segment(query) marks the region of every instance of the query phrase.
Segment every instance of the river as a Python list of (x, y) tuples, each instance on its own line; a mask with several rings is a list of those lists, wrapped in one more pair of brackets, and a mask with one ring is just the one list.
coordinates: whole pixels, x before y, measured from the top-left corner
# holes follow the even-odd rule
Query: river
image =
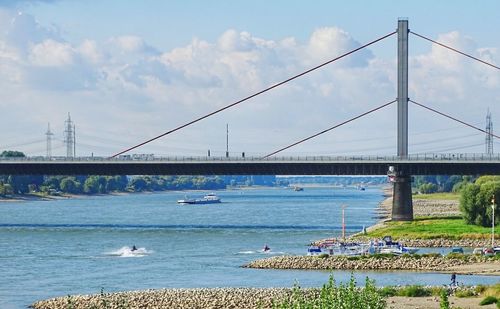
[[(83, 294), (143, 289), (181, 287), (291, 287), (296, 279), (303, 286), (319, 286), (326, 282), (331, 273), (323, 271), (256, 270), (239, 267), (251, 260), (277, 254), (305, 254), (308, 243), (313, 240), (341, 235), (341, 206), (346, 205), (345, 216), (348, 233), (356, 232), (376, 222), (375, 209), (383, 198), (381, 188), (370, 187), (363, 191), (352, 188), (308, 188), (299, 192), (283, 188), (265, 188), (217, 191), (224, 203), (203, 205), (180, 205), (175, 202), (185, 197), (186, 192), (171, 192), (109, 196), (96, 196), (50, 201), (0, 202), (0, 272), (0, 308), (24, 308), (37, 300), (72, 294)], [(449, 282), (449, 275), (411, 272), (356, 272), (355, 277), (362, 282), (366, 276), (375, 279), (378, 285), (415, 284), (427, 284), (440, 285)], [(466, 284), (495, 283), (499, 278), (486, 276), (460, 276)], [(349, 280), (350, 272), (334, 271), (337, 282)], [(128, 247), (138, 246), (140, 254), (130, 255)], [(187, 192), (190, 197), (201, 196), (204, 192)], [(266, 243), (271, 249), (270, 253), (260, 252)]]

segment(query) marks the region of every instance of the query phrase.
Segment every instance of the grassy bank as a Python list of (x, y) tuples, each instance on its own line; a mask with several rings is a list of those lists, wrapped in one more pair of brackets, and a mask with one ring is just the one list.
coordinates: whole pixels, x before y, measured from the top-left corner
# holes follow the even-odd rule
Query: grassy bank
[(413, 195), (413, 199), (417, 199), (434, 200), (454, 200), (458, 201), (460, 198), (460, 194), (456, 193), (448, 193), (444, 192), (446, 193), (442, 193), (422, 194), (415, 194)]
[[(468, 238), (471, 239), (487, 239), (491, 237), (491, 228), (483, 227), (472, 225), (467, 225), (461, 217), (451, 217), (439, 218), (428, 217), (424, 218), (417, 218), (410, 222), (387, 222), (379, 228), (371, 231), (365, 236), (376, 238), (380, 238), (390, 234), (393, 238), (418, 239), (433, 239), (437, 238), (456, 239)], [(495, 231), (496, 237), (500, 237), (500, 228)]]

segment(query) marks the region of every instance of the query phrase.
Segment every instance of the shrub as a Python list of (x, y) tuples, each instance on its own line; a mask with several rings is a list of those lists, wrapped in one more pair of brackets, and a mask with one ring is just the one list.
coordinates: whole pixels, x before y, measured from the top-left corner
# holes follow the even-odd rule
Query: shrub
[(377, 259), (389, 259), (394, 258), (394, 255), (393, 254), (383, 253), (379, 253), (371, 255), (372, 258)]
[(485, 288), (482, 292), (482, 296), (493, 296), (499, 298), (500, 298), (500, 283), (493, 285)]
[(425, 257), (441, 257), (443, 256), (439, 253), (425, 253), (427, 254), (423, 254), (420, 256)]
[(448, 292), (445, 290), (443, 288), (440, 294), (440, 309), (448, 309), (450, 308), (450, 304), (448, 298)]
[(379, 294), (384, 297), (389, 297), (396, 296), (397, 294), (397, 289), (391, 286), (386, 286), (378, 290)]
[(273, 302), (273, 308), (330, 308), (334, 309), (339, 308), (362, 308), (381, 309), (386, 308), (386, 303), (384, 298), (378, 293), (373, 280), (366, 278), (365, 287), (362, 289), (357, 288), (354, 277), (351, 274), (351, 281), (347, 284), (340, 283), (337, 287), (332, 275), (327, 283), (321, 289), (318, 297), (308, 297), (300, 288), (296, 283), (293, 289), (292, 294), (289, 299), (286, 299), (280, 303)]
[(450, 259), (464, 260), (468, 259), (468, 256), (464, 254), (460, 253), (453, 253), (453, 252), (446, 255), (445, 258)]
[(477, 285), (475, 288), (475, 292), (478, 294), (482, 294), (487, 288), (486, 286), (482, 285)]
[(440, 296), (443, 290), (446, 290), (442, 287), (431, 287), (429, 288), (429, 292), (430, 292), (432, 296)]
[(349, 256), (348, 255), (347, 260), (359, 260), (362, 258), (359, 256)]
[(413, 297), (420, 297), (431, 296), (431, 292), (430, 290), (418, 285), (411, 285), (404, 288), (399, 291), (398, 296)]
[(463, 298), (474, 297), (478, 294), (473, 290), (468, 289), (466, 290), (458, 290), (454, 293), (454, 297), (455, 296), (459, 298)]
[(492, 296), (488, 296), (484, 298), (480, 303), (481, 306), (486, 305), (493, 304), (498, 302), (498, 299), (496, 297)]

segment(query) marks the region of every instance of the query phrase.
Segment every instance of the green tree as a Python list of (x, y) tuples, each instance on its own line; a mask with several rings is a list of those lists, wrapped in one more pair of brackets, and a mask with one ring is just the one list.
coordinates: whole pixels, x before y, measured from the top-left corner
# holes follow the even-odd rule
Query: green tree
[(5, 197), (5, 196), (13, 194), (13, 190), (11, 185), (9, 184), (4, 184), (0, 183), (0, 196)]
[(419, 190), (419, 192), (420, 192), (424, 194), (434, 193), (438, 191), (438, 187), (436, 184), (432, 183), (427, 183), (420, 185)]
[(100, 185), (99, 180), (99, 176), (89, 176), (85, 181), (83, 187), (83, 192), (87, 194), (95, 194), (99, 192), (99, 187)]
[(44, 179), (43, 186), (45, 186), (51, 189), (60, 190), (60, 182), (63, 177), (59, 176), (50, 176)]
[(147, 182), (144, 178), (140, 177), (136, 177), (132, 179), (130, 183), (130, 188), (132, 188), (134, 192), (141, 192), (147, 190), (148, 186), (147, 187)]
[(18, 151), (6, 150), (1, 153), (0, 152), (0, 157), (8, 158), (15, 157), (26, 157), (26, 155), (22, 152)]
[(60, 182), (60, 190), (63, 192), (75, 194), (81, 193), (81, 184), (73, 177), (65, 177), (67, 178), (63, 178)]
[(499, 217), (498, 204), (500, 201), (500, 180), (494, 176), (483, 176), (478, 178), (474, 184), (469, 184), (465, 185), (461, 192), (460, 203), (460, 208), (463, 217), (466, 223), (489, 227), (492, 223), (492, 199), (495, 198), (495, 221), (498, 221)]

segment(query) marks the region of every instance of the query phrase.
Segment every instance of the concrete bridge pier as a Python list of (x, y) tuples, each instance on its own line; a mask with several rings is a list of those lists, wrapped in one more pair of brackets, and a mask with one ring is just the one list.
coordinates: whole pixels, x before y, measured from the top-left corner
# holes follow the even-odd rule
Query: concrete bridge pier
[[(397, 134), (397, 150), (399, 159), (406, 159), (408, 156), (408, 34), (409, 30), (408, 25), (408, 20), (401, 18), (398, 22), (398, 27), (397, 31), (398, 35), (398, 90), (397, 125), (398, 129)], [(393, 194), (392, 221), (409, 221), (413, 220), (413, 210), (411, 188), (411, 176), (397, 167), (392, 167), (393, 171), (388, 171), (393, 174), (392, 180), (394, 185)]]
[(393, 180), (393, 195), (392, 218), (393, 221), (413, 221), (413, 207), (412, 200), (411, 179), (411, 175), (401, 174), (403, 175), (394, 176), (392, 182)]

